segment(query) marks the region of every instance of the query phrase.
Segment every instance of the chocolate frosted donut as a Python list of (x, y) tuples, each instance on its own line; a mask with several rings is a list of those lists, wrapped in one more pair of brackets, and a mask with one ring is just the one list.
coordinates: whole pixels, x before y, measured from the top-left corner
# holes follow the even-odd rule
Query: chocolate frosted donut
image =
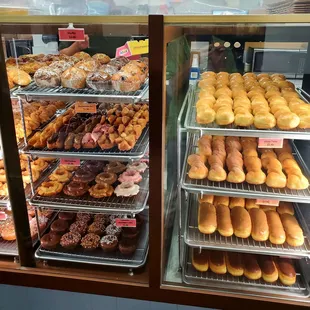
[(109, 222), (108, 217), (107, 215), (103, 214), (96, 214), (94, 217), (94, 222), (99, 222), (103, 224), (104, 225), (108, 223)]
[(65, 234), (61, 237), (61, 238), (60, 242), (61, 246), (67, 249), (74, 249), (79, 243), (81, 239), (81, 235), (79, 233), (69, 232)]
[(125, 169), (126, 171), (126, 166), (120, 162), (118, 161), (113, 161), (115, 162), (111, 162), (105, 167), (104, 171), (114, 173), (120, 173), (124, 171)]
[[(100, 170), (101, 172), (104, 166), (104, 163), (100, 161), (88, 161), (83, 165), (83, 169), (87, 170), (88, 170), (94, 173), (98, 173)], [(86, 166), (86, 169), (85, 168)]]
[(139, 230), (135, 227), (124, 227), (122, 231), (122, 238), (130, 239), (134, 239), (137, 238), (138, 234), (139, 234)]
[(115, 226), (114, 224), (111, 224), (107, 226), (106, 229), (106, 234), (109, 235), (114, 235), (118, 237), (119, 237), (122, 231), (122, 228), (120, 227)]
[(51, 232), (51, 233), (46, 234), (41, 238), (40, 243), (41, 241), (41, 246), (46, 249), (55, 249), (58, 244), (59, 244), (61, 236)]
[(116, 182), (117, 178), (117, 175), (115, 173), (109, 172), (102, 172), (96, 176), (95, 180), (97, 184), (101, 184), (106, 183), (111, 185)]
[(70, 231), (71, 232), (80, 234), (82, 236), (86, 234), (88, 227), (86, 222), (81, 221), (77, 221), (72, 224), (71, 224), (69, 229)]
[(88, 223), (91, 221), (92, 217), (92, 215), (88, 213), (83, 212), (79, 212), (79, 214), (78, 212), (76, 216), (77, 220), (78, 221), (82, 221)]
[(84, 195), (88, 190), (89, 188), (89, 186), (85, 183), (73, 181), (71, 182), (65, 186), (64, 187), (63, 191), (66, 195), (75, 197)]
[(105, 226), (101, 223), (103, 222), (93, 222), (88, 228), (88, 233), (93, 233), (97, 235), (101, 236), (103, 235), (105, 231)]
[(122, 254), (126, 255), (130, 255), (134, 253), (136, 249), (136, 242), (134, 240), (128, 239), (122, 239), (119, 244), (119, 250)]
[(58, 234), (62, 235), (67, 231), (69, 227), (68, 222), (60, 219), (56, 220), (51, 224), (51, 231)]
[(93, 233), (89, 233), (83, 237), (81, 241), (81, 245), (84, 249), (89, 250), (96, 250), (94, 249), (98, 248), (100, 241), (100, 237), (97, 235)]
[(69, 222), (73, 221), (76, 215), (75, 213), (67, 212), (60, 212), (58, 216), (59, 219), (62, 220), (69, 221)]
[(104, 252), (112, 252), (116, 250), (117, 248), (118, 242), (118, 238), (114, 235), (107, 235), (103, 237), (102, 236), (100, 243), (100, 245)]
[(94, 180), (95, 176), (93, 172), (89, 170), (80, 169), (76, 171), (74, 176), (72, 180), (76, 182), (88, 183)]

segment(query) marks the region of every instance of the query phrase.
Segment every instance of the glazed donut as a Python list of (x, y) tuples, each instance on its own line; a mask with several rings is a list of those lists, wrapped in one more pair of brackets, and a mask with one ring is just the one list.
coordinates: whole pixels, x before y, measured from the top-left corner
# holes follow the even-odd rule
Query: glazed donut
[(36, 160), (31, 163), (31, 167), (40, 171), (42, 171), (48, 167), (48, 163), (43, 160), (43, 159), (40, 158)]
[[(27, 184), (30, 184), (31, 180), (30, 179), (30, 175), (29, 171), (25, 170), (27, 171), (23, 171), (22, 174), (23, 182)], [(35, 169), (32, 169), (32, 178), (33, 182), (35, 182), (39, 179), (40, 175), (39, 171)]]
[(103, 184), (105, 183), (110, 185), (116, 182), (117, 178), (117, 175), (114, 173), (108, 172), (104, 172), (99, 174), (98, 174), (95, 179), (96, 183), (99, 184)]
[(63, 188), (63, 184), (59, 182), (55, 181), (51, 181), (47, 182), (43, 182), (39, 187), (37, 191), (40, 196), (52, 196), (56, 195), (61, 192)]
[(104, 171), (109, 172), (116, 173), (120, 173), (126, 170), (126, 166), (120, 162), (118, 161), (113, 161), (115, 162), (111, 162), (105, 167)]
[(128, 170), (135, 170), (139, 172), (140, 173), (144, 173), (144, 172), (148, 167), (148, 166), (145, 162), (141, 162), (137, 161), (127, 165)]
[(87, 184), (83, 182), (72, 181), (67, 185), (65, 186), (63, 191), (66, 195), (75, 197), (84, 195), (88, 190), (89, 188)]
[(97, 184), (91, 187), (89, 190), (90, 195), (95, 198), (99, 198), (108, 197), (112, 195), (114, 190), (112, 186), (106, 183), (100, 183), (102, 184)]
[(86, 170), (80, 169), (76, 171), (73, 178), (73, 181), (76, 182), (88, 183), (94, 180), (95, 176), (94, 173), (88, 170)]
[(118, 179), (121, 182), (130, 182), (137, 183), (141, 182), (142, 178), (142, 177), (138, 171), (134, 170), (127, 170), (120, 175)]
[(0, 169), (0, 182), (6, 183), (6, 177), (5, 170), (4, 169)]
[(68, 165), (59, 165), (59, 168), (62, 168), (70, 172), (75, 171), (80, 168), (78, 166)]
[(139, 190), (140, 187), (132, 182), (124, 182), (122, 183), (116, 187), (114, 193), (118, 196), (130, 197), (138, 194)]
[(17, 240), (16, 239), (16, 237), (14, 225), (13, 221), (8, 221), (10, 222), (5, 223), (4, 227), (2, 227), (1, 236), (4, 240), (11, 241)]
[(56, 170), (50, 175), (49, 179), (52, 181), (57, 181), (63, 183), (69, 181), (72, 175), (72, 173), (68, 171), (63, 168), (57, 168), (57, 170)]

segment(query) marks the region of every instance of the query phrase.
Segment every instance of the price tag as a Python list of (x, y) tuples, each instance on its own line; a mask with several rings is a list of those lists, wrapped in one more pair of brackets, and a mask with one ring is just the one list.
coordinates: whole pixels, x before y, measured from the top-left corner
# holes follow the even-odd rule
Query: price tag
[(7, 218), (7, 214), (4, 212), (0, 212), (0, 221), (5, 221)]
[(257, 199), (256, 202), (256, 204), (260, 205), (273, 206), (279, 206), (279, 200), (263, 199)]
[(85, 33), (84, 28), (74, 28), (68, 27), (70, 28), (59, 28), (58, 31), (59, 37), (59, 41), (84, 41), (85, 39), (84, 37)]
[(60, 164), (63, 165), (78, 166), (80, 166), (80, 159), (73, 159), (61, 158), (60, 160)]
[(75, 112), (78, 113), (96, 113), (97, 111), (97, 104), (95, 103), (91, 103), (77, 102), (75, 105)]
[(128, 219), (116, 218), (115, 221), (115, 225), (118, 227), (136, 227), (136, 219)]
[(277, 138), (273, 139), (259, 138), (258, 144), (258, 148), (282, 148), (283, 146), (283, 139), (279, 138), (278, 140)]

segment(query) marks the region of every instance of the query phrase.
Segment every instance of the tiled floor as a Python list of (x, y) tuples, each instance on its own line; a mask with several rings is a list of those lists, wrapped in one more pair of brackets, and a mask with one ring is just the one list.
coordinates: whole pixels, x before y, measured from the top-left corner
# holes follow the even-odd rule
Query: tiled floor
[(28, 310), (98, 310), (203, 310), (203, 308), (170, 304), (145, 301), (138, 300), (95, 295), (74, 293), (52, 290), (4, 285), (0, 285), (0, 310), (19, 310), (23, 309)]

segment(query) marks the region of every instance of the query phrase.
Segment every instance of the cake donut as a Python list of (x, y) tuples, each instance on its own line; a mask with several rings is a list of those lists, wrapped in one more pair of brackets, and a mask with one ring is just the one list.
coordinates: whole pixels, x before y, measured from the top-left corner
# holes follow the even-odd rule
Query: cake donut
[(87, 183), (73, 181), (68, 184), (64, 186), (63, 192), (67, 195), (76, 197), (84, 195), (88, 190), (89, 188), (87, 184)]
[(122, 228), (120, 227), (115, 226), (117, 225), (111, 224), (107, 226), (105, 231), (106, 231), (107, 236), (108, 235), (114, 235), (118, 237), (119, 237), (122, 231)]
[(76, 215), (75, 213), (67, 212), (61, 212), (58, 214), (58, 218), (62, 220), (68, 221), (69, 222), (73, 221)]
[(118, 161), (113, 161), (115, 162), (111, 162), (105, 167), (104, 171), (109, 172), (116, 173), (120, 173), (126, 170), (126, 166), (120, 162)]
[(82, 236), (86, 234), (88, 227), (87, 223), (82, 221), (76, 221), (70, 225), (69, 231), (73, 233), (77, 233)]
[(148, 167), (148, 165), (144, 162), (137, 161), (127, 165), (127, 169), (130, 170), (135, 170), (139, 172), (140, 173), (144, 173), (144, 172)]
[(100, 241), (100, 237), (97, 235), (93, 233), (90, 233), (86, 235), (81, 239), (81, 245), (84, 249), (89, 250), (95, 250), (99, 245)]
[(72, 249), (76, 248), (76, 247), (79, 243), (81, 239), (81, 235), (79, 233), (73, 232), (68, 232), (61, 237), (60, 241), (60, 245), (65, 248), (68, 249)]
[(77, 219), (77, 221), (82, 221), (86, 223), (89, 223), (90, 222), (92, 218), (91, 214), (83, 212), (79, 212), (76, 217)]
[(61, 192), (63, 188), (63, 184), (59, 182), (55, 181), (51, 181), (47, 182), (43, 182), (39, 187), (37, 191), (40, 196), (52, 196), (56, 195)]
[(102, 237), (100, 241), (100, 245), (103, 251), (106, 252), (112, 252), (116, 250), (118, 245), (118, 238), (114, 235), (107, 235), (103, 237)]
[(83, 165), (84, 170), (86, 166), (87, 170), (89, 170), (94, 173), (97, 173), (103, 169), (104, 165), (102, 162), (98, 161), (88, 161)]
[(95, 180), (97, 184), (103, 184), (105, 183), (110, 185), (116, 182), (117, 178), (117, 175), (115, 173), (109, 172), (102, 172), (96, 176)]
[(64, 220), (58, 219), (59, 220), (55, 220), (51, 225), (51, 230), (52, 232), (57, 234), (62, 235), (68, 230), (69, 226), (68, 222)]
[(50, 176), (49, 179), (52, 181), (57, 181), (63, 183), (64, 183), (70, 180), (71, 176), (72, 176), (71, 172), (70, 172), (63, 168), (59, 168), (53, 172)]
[(119, 198), (119, 196), (130, 197), (138, 194), (139, 190), (140, 187), (132, 182), (123, 182), (115, 188), (114, 192)]
[(98, 222), (93, 222), (88, 228), (88, 233), (93, 233), (97, 235), (101, 236), (103, 235), (105, 231), (105, 227), (102, 222), (96, 221)]
[(93, 186), (89, 189), (89, 192), (92, 197), (97, 198), (110, 197), (113, 193), (114, 190), (112, 186), (107, 183), (103, 183), (101, 184), (97, 184)]
[(142, 177), (138, 171), (136, 170), (127, 170), (120, 175), (118, 179), (121, 182), (130, 182), (137, 183), (141, 182), (142, 178)]
[(59, 244), (61, 237), (60, 235), (53, 233), (48, 233), (43, 236), (40, 241), (42, 247), (46, 249), (55, 249), (58, 244)]

